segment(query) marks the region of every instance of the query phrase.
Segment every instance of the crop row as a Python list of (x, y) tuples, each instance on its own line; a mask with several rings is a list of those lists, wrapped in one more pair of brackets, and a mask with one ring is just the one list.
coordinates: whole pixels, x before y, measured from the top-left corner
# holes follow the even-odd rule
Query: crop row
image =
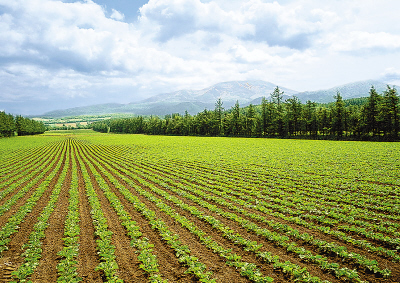
[[(63, 164), (62, 162), (57, 162), (59, 157), (55, 157), (52, 162), (55, 166), (54, 171), (53, 169), (41, 184), (36, 188), (32, 194), (18, 210), (9, 218), (5, 225), (1, 228), (0, 233), (0, 255), (3, 251), (8, 249), (7, 245), (10, 241), (10, 236), (18, 231), (20, 223), (24, 220), (26, 216), (30, 213), (35, 206), (37, 202), (49, 187), (50, 182), (55, 178), (58, 172), (62, 170)], [(2, 208), (3, 213), (11, 208), (16, 202), (20, 198), (31, 189), (31, 186), (27, 186), (22, 189), (3, 205)], [(65, 150), (64, 146), (60, 154), (65, 156)], [(43, 172), (44, 176), (47, 172)]]
[(202, 243), (208, 247), (212, 249), (221, 256), (226, 259), (228, 265), (232, 265), (241, 270), (241, 274), (247, 277), (255, 282), (271, 282), (272, 278), (268, 277), (264, 277), (257, 268), (253, 264), (241, 261), (241, 257), (233, 253), (228, 249), (225, 248), (218, 244), (214, 241), (203, 231), (185, 217), (178, 214), (172, 208), (165, 204), (161, 201), (145, 191), (138, 186), (131, 182), (130, 184), (139, 194), (144, 196), (155, 203), (158, 208), (165, 213), (174, 219), (184, 227), (199, 238)]
[[(354, 272), (349, 271), (351, 270), (341, 269), (337, 266), (339, 265), (331, 265), (334, 266), (338, 271), (336, 273), (339, 277), (343, 275), (344, 274), (353, 274)], [(223, 211), (219, 211), (219, 214), (223, 214), (224, 213)], [(124, 171), (124, 173), (128, 174), (130, 174), (126, 172), (128, 171)], [(173, 188), (169, 187), (170, 190), (173, 190)], [(350, 277), (353, 276), (354, 278), (354, 275), (349, 275)], [(119, 168), (119, 170), (124, 170), (120, 168)], [(150, 178), (148, 174), (147, 177), (148, 178)], [(194, 188), (190, 188), (191, 191)], [(138, 180), (136, 175), (136, 180)], [(158, 182), (160, 184), (161, 184), (159, 180)], [(295, 272), (298, 270), (294, 270)], [(182, 190), (181, 193), (179, 194), (182, 194)], [(301, 274), (299, 277), (302, 276)], [(166, 178), (164, 177), (163, 177), (164, 179)], [(326, 266), (326, 264), (323, 265)], [(318, 258), (317, 256), (316, 258)], [(326, 269), (328, 269), (327, 267)], [(275, 237), (276, 239), (276, 236)]]
[[(399, 275), (396, 265), (400, 260), (400, 197), (400, 190), (396, 187), (390, 192), (383, 182), (391, 182), (389, 176), (372, 185), (373, 177), (364, 176), (359, 185), (356, 181), (356, 174), (349, 174), (341, 180), (338, 168), (310, 178), (312, 166), (300, 167), (291, 172), (270, 161), (253, 161), (248, 156), (241, 160), (238, 155), (229, 160), (217, 149), (221, 158), (205, 158), (189, 147), (173, 145), (162, 150), (143, 144), (129, 143), (128, 138), (125, 145), (101, 145), (95, 139), (82, 137), (50, 138), (47, 144), (14, 151), (1, 160), (0, 177), (0, 218), (3, 224), (0, 230), (0, 254), (20, 255), (22, 262), (12, 274), (14, 282), (29, 282), (42, 275), (36, 274), (49, 259), (41, 260), (51, 252), (57, 282), (85, 282), (81, 260), (92, 260), (94, 271), (106, 282), (123, 282), (131, 272), (154, 283), (166, 283), (183, 272), (201, 282), (220, 282), (221, 272), (255, 282), (289, 281), (294, 282), (367, 282), (365, 280), (395, 282)], [(162, 265), (166, 262), (156, 243), (176, 255), (171, 264), (181, 265), (180, 270), (169, 271)], [(56, 249), (50, 250), (44, 240), (48, 231), (52, 236), (64, 234)], [(22, 245), (22, 252), (14, 249), (15, 233), (25, 233), (27, 240), (16, 245)], [(62, 229), (59, 233), (49, 229), (51, 224), (62, 215)], [(82, 254), (81, 243), (91, 252), (87, 257)], [(122, 268), (129, 262), (138, 262), (130, 265), (128, 270)], [(218, 260), (209, 267), (210, 257)], [(94, 235), (85, 235), (88, 230), (94, 231)], [(53, 214), (56, 208), (63, 214)], [(129, 252), (123, 248), (130, 243)]]
[(21, 254), (24, 258), (24, 262), (19, 269), (12, 273), (15, 279), (18, 280), (14, 282), (27, 282), (29, 278), (34, 272), (34, 271), (39, 264), (39, 261), (42, 256), (42, 242), (45, 237), (45, 229), (49, 226), (48, 221), (51, 215), (54, 210), (67, 175), (69, 169), (69, 149), (70, 148), (66, 147), (65, 157), (66, 155), (65, 164), (59, 177), (56, 184), (55, 184), (47, 204), (38, 218), (33, 231), (29, 237), (28, 243), (24, 244), (22, 248), (26, 250)]
[[(383, 276), (389, 276), (391, 271), (384, 269), (379, 269), (377, 266), (377, 262), (368, 260), (364, 257), (353, 253), (346, 252), (346, 250), (335, 244), (330, 244), (323, 241), (318, 241), (317, 239), (313, 240), (312, 236), (306, 234), (301, 237), (309, 239), (309, 242), (314, 242), (314, 244), (318, 246), (321, 250), (326, 250), (330, 252), (335, 252), (335, 254), (343, 256), (349, 260), (354, 261), (364, 267), (374, 272), (382, 273)], [(295, 235), (300, 234), (294, 230), (289, 234)], [(181, 190), (183, 191), (186, 188), (182, 186)], [(287, 229), (281, 232), (288, 233)], [(230, 207), (232, 207), (232, 203), (227, 204)], [(275, 225), (271, 225), (275, 228), (279, 226)], [(254, 217), (259, 218), (259, 216), (252, 215)], [(150, 172), (146, 172), (148, 178), (149, 173)], [(167, 178), (164, 175), (162, 178), (163, 179)], [(188, 190), (193, 191), (193, 187)], [(187, 189), (187, 182), (185, 185)], [(304, 240), (299, 236), (298, 238)], [(288, 227), (285, 224), (284, 227)], [(204, 187), (201, 188), (204, 189)]]
[[(309, 199), (306, 200), (299, 198), (293, 203), (287, 200), (291, 197), (284, 194), (286, 193), (277, 194), (273, 197), (268, 197), (268, 194), (271, 194), (271, 190), (258, 190), (243, 188), (237, 186), (227, 185), (223, 186), (219, 185), (210, 185), (209, 182), (210, 179), (204, 180), (204, 177), (196, 176), (196, 183), (200, 184), (204, 187), (214, 188), (223, 190), (229, 189), (230, 193), (240, 197), (241, 198), (257, 204), (261, 203), (265, 206), (291, 215), (297, 216), (330, 226), (337, 226), (338, 221), (325, 216), (328, 215), (341, 220), (341, 222), (348, 222), (356, 224), (362, 227), (343, 225), (338, 226), (338, 229), (358, 234), (370, 239), (381, 242), (385, 245), (387, 245), (393, 249), (400, 248), (400, 239), (386, 236), (380, 233), (369, 231), (363, 227), (367, 227), (373, 230), (377, 230), (398, 236), (397, 228), (400, 224), (387, 222), (384, 223), (395, 227), (387, 227), (363, 221), (356, 221), (352, 216), (348, 216), (333, 211), (325, 212), (323, 216), (316, 216), (308, 213), (308, 211), (319, 212), (315, 208), (315, 201), (314, 203)], [(163, 172), (168, 172), (168, 175), (173, 175), (190, 181), (192, 178), (183, 176), (181, 172), (177, 172), (177, 170), (165, 168)], [(331, 231), (331, 234), (340, 234), (340, 231)], [(388, 251), (388, 255), (393, 256), (393, 252)], [(375, 250), (381, 253), (383, 249)], [(368, 243), (363, 243), (362, 246), (368, 245)], [(296, 209), (291, 209), (292, 207), (296, 207)], [(156, 170), (153, 166), (152, 170)], [(285, 199), (281, 198), (285, 195)], [(396, 256), (394, 258), (399, 259)]]

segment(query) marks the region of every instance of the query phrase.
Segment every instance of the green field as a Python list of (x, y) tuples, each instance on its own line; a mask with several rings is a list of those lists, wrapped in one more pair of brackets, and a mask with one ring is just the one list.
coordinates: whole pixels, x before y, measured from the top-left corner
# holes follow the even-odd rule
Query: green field
[(87, 130), (72, 131), (50, 131), (38, 136), (6, 138), (0, 139), (0, 281), (67, 282), (330, 282), (400, 282), (400, 143), (355, 142), (276, 139), (128, 135), (102, 134)]

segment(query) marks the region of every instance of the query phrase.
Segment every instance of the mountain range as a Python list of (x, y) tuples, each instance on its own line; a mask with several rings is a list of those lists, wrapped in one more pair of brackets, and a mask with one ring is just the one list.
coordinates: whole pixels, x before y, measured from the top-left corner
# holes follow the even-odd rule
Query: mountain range
[[(214, 109), (215, 102), (221, 97), (224, 109), (229, 109), (238, 101), (241, 106), (246, 106), (250, 104), (260, 104), (263, 96), (270, 100), (270, 95), (278, 85), (272, 83), (258, 80), (254, 81), (249, 81), (240, 81), (222, 82), (201, 90), (179, 90), (174, 92), (158, 94), (147, 99), (135, 103), (121, 104), (115, 103), (101, 104), (82, 107), (78, 107), (48, 112), (39, 116), (54, 118), (83, 115), (96, 115), (118, 113), (130, 113), (138, 115), (164, 115), (174, 113), (179, 113), (183, 114), (186, 111), (192, 115), (207, 109)], [(368, 96), (371, 86), (374, 86), (378, 93), (382, 93), (387, 88), (387, 84), (381, 81), (367, 80), (343, 85), (324, 90), (300, 92), (279, 86), (280, 90), (284, 92), (283, 100), (291, 97), (296, 96), (304, 103), (308, 100), (321, 103), (326, 103), (334, 101), (334, 97), (338, 91), (342, 95), (343, 99), (362, 97)]]

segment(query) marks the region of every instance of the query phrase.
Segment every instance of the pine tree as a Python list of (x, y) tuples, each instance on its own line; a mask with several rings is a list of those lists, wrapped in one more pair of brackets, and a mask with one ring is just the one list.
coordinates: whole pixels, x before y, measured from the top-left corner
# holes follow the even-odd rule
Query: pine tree
[(252, 137), (250, 136), (254, 136), (256, 132), (256, 113), (253, 105), (251, 104), (250, 104), (246, 114), (246, 135)]
[(296, 135), (300, 128), (301, 111), (302, 109), (301, 101), (295, 96), (286, 100), (287, 104), (287, 106), (286, 119), (288, 127), (288, 131), (290, 135)]
[(232, 109), (232, 122), (231, 120), (232, 126), (232, 132), (234, 136), (237, 136), (241, 134), (241, 133), (240, 108), (239, 103), (237, 100), (236, 102)]
[(345, 109), (343, 100), (339, 92), (338, 91), (336, 96), (334, 96), (334, 97), (336, 101), (334, 106), (333, 109), (332, 130), (335, 135), (339, 138), (343, 137), (344, 126), (345, 116), (344, 118), (345, 113)]
[(224, 113), (223, 103), (220, 97), (215, 104), (215, 110), (214, 110), (217, 123), (217, 135), (223, 135), (223, 111)]
[(267, 131), (267, 101), (265, 97), (262, 97), (261, 108), (261, 115), (260, 128), (260, 132), (261, 136), (265, 136)]
[(281, 92), (278, 86), (274, 89), (273, 93), (271, 93), (271, 97), (274, 104), (275, 103), (279, 106), (281, 104), (283, 97), (284, 92), (283, 91)]
[(379, 106), (381, 98), (381, 97), (376, 91), (374, 87), (375, 86), (372, 86), (369, 93), (368, 101), (363, 110), (364, 118), (364, 130), (367, 134), (368, 133), (372, 132), (375, 137), (378, 134), (379, 124)]
[(392, 88), (388, 85), (386, 90), (384, 91), (383, 95), (381, 108), (380, 115), (380, 119), (382, 123), (382, 127), (386, 135), (391, 138), (396, 139), (398, 138), (399, 130), (399, 97), (397, 91), (394, 87)]

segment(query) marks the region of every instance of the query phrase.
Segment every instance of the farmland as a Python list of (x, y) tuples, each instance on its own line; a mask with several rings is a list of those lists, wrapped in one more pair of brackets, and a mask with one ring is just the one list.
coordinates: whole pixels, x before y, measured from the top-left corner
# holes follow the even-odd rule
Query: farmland
[(82, 130), (67, 132), (48, 132), (44, 135), (0, 140), (0, 282), (121, 282), (400, 282), (400, 143), (390, 143), (198, 137), (183, 137), (103, 134)]

